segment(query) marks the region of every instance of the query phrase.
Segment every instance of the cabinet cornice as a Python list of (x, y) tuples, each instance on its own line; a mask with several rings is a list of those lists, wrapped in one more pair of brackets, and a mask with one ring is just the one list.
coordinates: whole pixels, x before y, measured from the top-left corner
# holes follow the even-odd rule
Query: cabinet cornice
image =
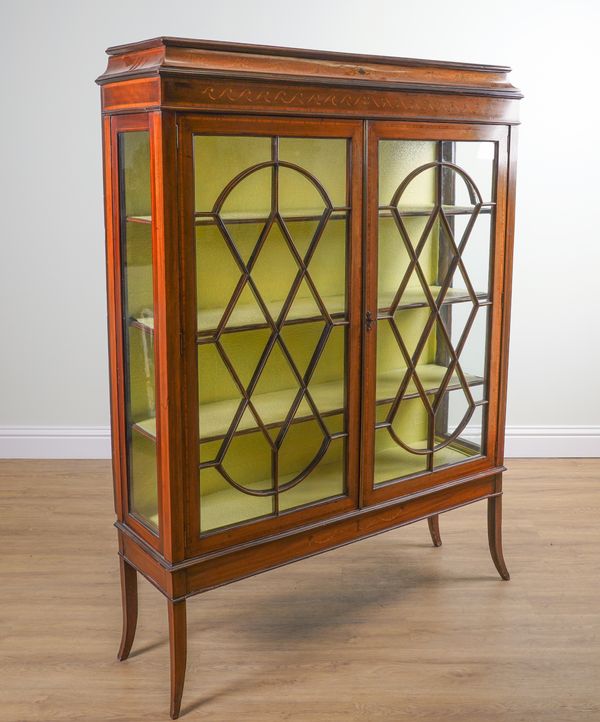
[(503, 66), (475, 64), (332, 52), (279, 47), (172, 38), (157, 38), (136, 43), (112, 47), (107, 50), (109, 57), (107, 70), (96, 80), (100, 84), (151, 76), (188, 78), (209, 76), (221, 79), (227, 78), (238, 81), (251, 78), (260, 80), (331, 85), (342, 88), (347, 87), (418, 92), (443, 93), (512, 99), (518, 99), (523, 96), (507, 79), (510, 68)]

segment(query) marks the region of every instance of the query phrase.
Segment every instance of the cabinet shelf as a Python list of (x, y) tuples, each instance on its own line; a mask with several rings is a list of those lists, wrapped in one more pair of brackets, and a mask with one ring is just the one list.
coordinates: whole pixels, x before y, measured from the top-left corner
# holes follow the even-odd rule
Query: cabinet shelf
[[(379, 218), (392, 217), (392, 210), (396, 209), (401, 217), (424, 216), (430, 216), (435, 207), (433, 203), (432, 205), (414, 206), (379, 206)], [(469, 215), (473, 213), (475, 206), (465, 206), (443, 205), (441, 207), (446, 216)], [(486, 203), (480, 209), (478, 214), (490, 214), (495, 204), (493, 203)]]
[[(264, 223), (269, 219), (269, 214), (262, 212), (232, 211), (218, 214), (225, 224), (251, 224)], [(318, 221), (322, 218), (323, 210), (313, 209), (298, 209), (280, 213), (285, 222), (295, 222)], [(422, 206), (398, 207), (398, 212), (401, 217), (414, 216), (429, 216), (435, 206)], [(466, 215), (472, 214), (475, 206), (457, 206), (443, 205), (442, 209), (447, 216)], [(216, 225), (216, 214), (209, 212), (196, 212), (195, 217), (195, 226)], [(328, 221), (343, 220), (347, 218), (349, 207), (336, 207), (331, 214)], [(151, 224), (153, 218), (149, 215), (136, 215), (125, 218), (129, 222)], [(391, 217), (392, 206), (381, 206), (379, 210), (379, 217)], [(480, 208), (479, 214), (490, 214), (495, 204), (486, 204)]]
[[(200, 442), (208, 442), (223, 438), (226, 434), (240, 402), (240, 398), (217, 401), (200, 405), (199, 412), (201, 421), (200, 434)], [(253, 395), (252, 400), (266, 428), (276, 428), (282, 424), (296, 393), (296, 389), (284, 389), (282, 390)], [(337, 415), (343, 413), (343, 381), (335, 380), (309, 386), (310, 391), (320, 412), (324, 417)], [(377, 379), (377, 405), (384, 405), (392, 402), (406, 372), (406, 367), (380, 374)], [(417, 365), (417, 373), (428, 396), (436, 393), (447, 370), (444, 366), (433, 364)], [(138, 422), (134, 426), (138, 432), (151, 439), (156, 439), (156, 418), (149, 418)], [(242, 419), (236, 432), (237, 435), (255, 432), (258, 428), (253, 416), (248, 411)], [(310, 420), (314, 416), (307, 401), (303, 400), (298, 409), (294, 423)], [(419, 394), (412, 380), (405, 391), (404, 399), (416, 398)], [(480, 377), (466, 374), (466, 380), (470, 387), (482, 385), (485, 380)], [(452, 390), (460, 388), (458, 376), (454, 374), (446, 390)]]
[[(249, 516), (248, 512), (253, 503), (264, 509), (264, 501), (240, 492), (231, 486), (202, 496), (200, 502), (204, 529), (218, 529), (229, 525)], [(325, 500), (341, 496), (340, 463), (331, 463), (321, 465), (300, 484), (282, 493), (279, 498), (280, 512), (297, 508), (319, 499), (319, 503)], [(386, 480), (425, 473), (426, 456), (416, 457), (397, 447), (392, 449), (386, 449), (375, 454), (376, 484), (379, 477)], [(450, 445), (435, 453), (435, 465), (441, 466), (467, 460), (476, 454), (461, 448), (457, 448)], [(268, 481), (247, 482), (247, 487), (255, 490), (268, 488)], [(284, 484), (293, 477), (293, 473), (280, 477), (280, 485)], [(424, 446), (426, 441), (410, 442), (415, 447)], [(260, 518), (258, 513), (253, 519)]]
[[(398, 446), (375, 452), (375, 484), (426, 472), (426, 455), (417, 456), (410, 453)], [(436, 467), (444, 466), (466, 460), (480, 454), (478, 451), (470, 450), (458, 444), (451, 444), (434, 453), (434, 463)], [(414, 448), (425, 448), (428, 444), (424, 439), (420, 441), (411, 441), (410, 445)], [(436, 439), (437, 444), (442, 439)]]
[[(262, 211), (253, 212), (243, 211), (230, 211), (217, 214), (226, 225), (235, 224), (263, 224), (269, 219), (269, 213)], [(322, 219), (324, 209), (305, 208), (279, 212), (285, 222), (295, 222), (318, 221)], [(195, 212), (195, 226), (216, 225), (216, 214), (209, 212)], [(345, 220), (350, 209), (349, 207), (334, 207), (328, 220)]]
[[(404, 292), (399, 302), (398, 310), (406, 310), (414, 308), (421, 308), (429, 306), (423, 290), (420, 286), (419, 288), (407, 288)], [(469, 302), (471, 299), (466, 289), (450, 287), (447, 291), (442, 306), (459, 303)], [(386, 318), (390, 317), (390, 305), (394, 298), (396, 292), (384, 292), (379, 292), (379, 299), (378, 318)], [(488, 299), (486, 292), (476, 292), (476, 296), (480, 305), (488, 305), (492, 302)], [(437, 285), (431, 285), (429, 289), (434, 299), (436, 298), (442, 288)]]
[[(270, 328), (257, 304), (251, 305), (238, 304), (234, 309), (223, 332), (230, 333), (241, 331)], [(323, 318), (313, 298), (300, 298), (296, 297), (288, 314), (284, 325), (321, 321)], [(220, 307), (198, 310), (197, 321), (198, 334), (200, 338), (213, 336), (224, 313), (225, 309)], [(342, 295), (323, 297), (323, 301), (336, 325), (348, 325), (345, 316), (346, 298)], [(153, 316), (130, 318), (129, 324), (149, 333), (154, 333), (154, 320)], [(266, 305), (273, 318), (277, 318), (282, 306), (283, 301), (269, 301)]]
[[(233, 311), (223, 332), (228, 333), (269, 328), (257, 304), (252, 305), (238, 305)], [(284, 325), (289, 325), (321, 321), (323, 317), (316, 307), (316, 302), (311, 298), (295, 298)], [(198, 310), (197, 321), (199, 341), (210, 341), (224, 313), (224, 307)], [(323, 301), (336, 325), (348, 325), (345, 317), (346, 299), (343, 294), (325, 297)], [(427, 307), (428, 306), (423, 289), (406, 289), (397, 310)], [(442, 306), (472, 301), (467, 291), (459, 288), (449, 288)], [(378, 310), (378, 319), (390, 318), (390, 305), (394, 297), (394, 292), (382, 292), (379, 296), (380, 306)], [(154, 321), (153, 316), (130, 318), (130, 325), (149, 333), (154, 333)], [(266, 304), (272, 316), (276, 318), (282, 306), (282, 301), (271, 301)], [(478, 292), (476, 296), (480, 305), (485, 306), (491, 303), (485, 292)], [(434, 299), (440, 291), (440, 286), (429, 286)]]
[[(234, 309), (224, 330), (227, 333), (245, 330), (251, 330), (269, 327), (258, 305), (244, 305), (238, 304)], [(323, 317), (312, 296), (304, 298), (296, 297), (293, 302), (285, 321), (285, 325), (320, 321)], [(198, 336), (213, 336), (224, 312), (223, 307), (214, 309), (206, 309), (198, 311)], [(323, 302), (334, 322), (340, 325), (344, 325), (348, 322), (344, 319), (346, 304), (345, 294), (323, 297)], [(266, 301), (265, 303), (272, 317), (276, 320), (284, 303), (280, 301)]]

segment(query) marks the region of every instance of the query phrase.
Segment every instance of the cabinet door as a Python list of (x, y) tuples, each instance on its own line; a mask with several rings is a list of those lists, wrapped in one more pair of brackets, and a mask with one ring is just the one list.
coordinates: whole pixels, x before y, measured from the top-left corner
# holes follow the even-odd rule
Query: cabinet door
[(496, 420), (498, 409), (498, 365), (500, 338), (507, 152), (507, 127), (497, 127), (380, 122), (371, 124), (368, 141), (367, 243), (364, 422), (363, 431), (363, 493), (365, 503), (372, 503), (423, 489), (494, 466)]
[(360, 247), (362, 125), (357, 122), (190, 116), (180, 120), (180, 158), (184, 237), (185, 301), (185, 338), (189, 488), (188, 547), (193, 553), (243, 541), (355, 507), (358, 499), (357, 477), (361, 308), (361, 251)]

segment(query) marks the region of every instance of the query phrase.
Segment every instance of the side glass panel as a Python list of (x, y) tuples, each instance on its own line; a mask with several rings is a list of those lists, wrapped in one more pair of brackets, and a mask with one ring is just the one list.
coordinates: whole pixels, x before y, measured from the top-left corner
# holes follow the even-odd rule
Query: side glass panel
[(200, 453), (200, 530), (204, 533), (257, 518), (273, 516), (346, 494), (345, 468), (347, 428), (346, 395), (346, 369), (348, 314), (346, 292), (349, 198), (347, 178), (348, 139), (215, 135), (194, 135), (195, 215)]
[(377, 365), (376, 376), (375, 485), (431, 471), (483, 455), (488, 394), (488, 344), (490, 309), (490, 259), (495, 207), (496, 144), (492, 142), (391, 140), (379, 141)]
[(154, 355), (154, 321), (150, 158), (149, 131), (126, 131), (118, 135), (120, 186), (122, 289), (124, 356), (125, 377), (127, 458), (130, 510), (154, 531), (158, 531), (158, 505), (157, 482), (155, 372)]

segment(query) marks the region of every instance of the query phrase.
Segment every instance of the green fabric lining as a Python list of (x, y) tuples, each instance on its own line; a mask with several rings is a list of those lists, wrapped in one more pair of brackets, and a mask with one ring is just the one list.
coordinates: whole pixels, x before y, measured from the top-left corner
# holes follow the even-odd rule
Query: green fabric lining
[[(203, 530), (210, 530), (272, 514), (272, 501), (270, 497), (258, 497), (246, 495), (229, 486), (223, 485), (221, 489), (201, 496), (201, 522)], [(318, 473), (313, 474), (292, 489), (281, 494), (280, 507), (283, 511), (316, 501), (337, 496), (343, 493), (340, 463), (320, 465)], [(376, 459), (377, 475), (375, 479), (376, 483), (425, 471), (425, 457), (416, 457), (396, 447), (379, 452)], [(455, 448), (448, 447), (435, 454), (437, 466), (453, 463), (468, 459), (470, 454)], [(248, 483), (248, 487), (254, 489), (265, 489), (264, 481)], [(416, 441), (413, 446), (418, 447), (424, 445), (424, 441)], [(284, 477), (282, 483), (288, 480)]]
[[(226, 433), (242, 398), (238, 397), (213, 402), (202, 405), (199, 412), (201, 439), (222, 435)], [(283, 422), (298, 389), (291, 388), (254, 395), (252, 399), (264, 423), (268, 425)], [(344, 385), (341, 379), (308, 386), (310, 391), (321, 413), (330, 413), (343, 408)], [(378, 399), (393, 399), (406, 372), (406, 367), (383, 373), (377, 380)], [(417, 365), (417, 372), (424, 387), (428, 391), (437, 389), (447, 371), (446, 367), (433, 364)], [(137, 426), (151, 436), (156, 436), (156, 418), (149, 418), (137, 422)], [(253, 416), (248, 412), (242, 419), (238, 427), (239, 432), (258, 428)], [(312, 413), (307, 401), (303, 400), (298, 409), (297, 416), (311, 416)], [(456, 372), (451, 378), (448, 388), (455, 388), (460, 384)], [(479, 377), (466, 375), (467, 381), (472, 385), (484, 382)], [(406, 395), (417, 393), (416, 385), (412, 380), (407, 386)]]

